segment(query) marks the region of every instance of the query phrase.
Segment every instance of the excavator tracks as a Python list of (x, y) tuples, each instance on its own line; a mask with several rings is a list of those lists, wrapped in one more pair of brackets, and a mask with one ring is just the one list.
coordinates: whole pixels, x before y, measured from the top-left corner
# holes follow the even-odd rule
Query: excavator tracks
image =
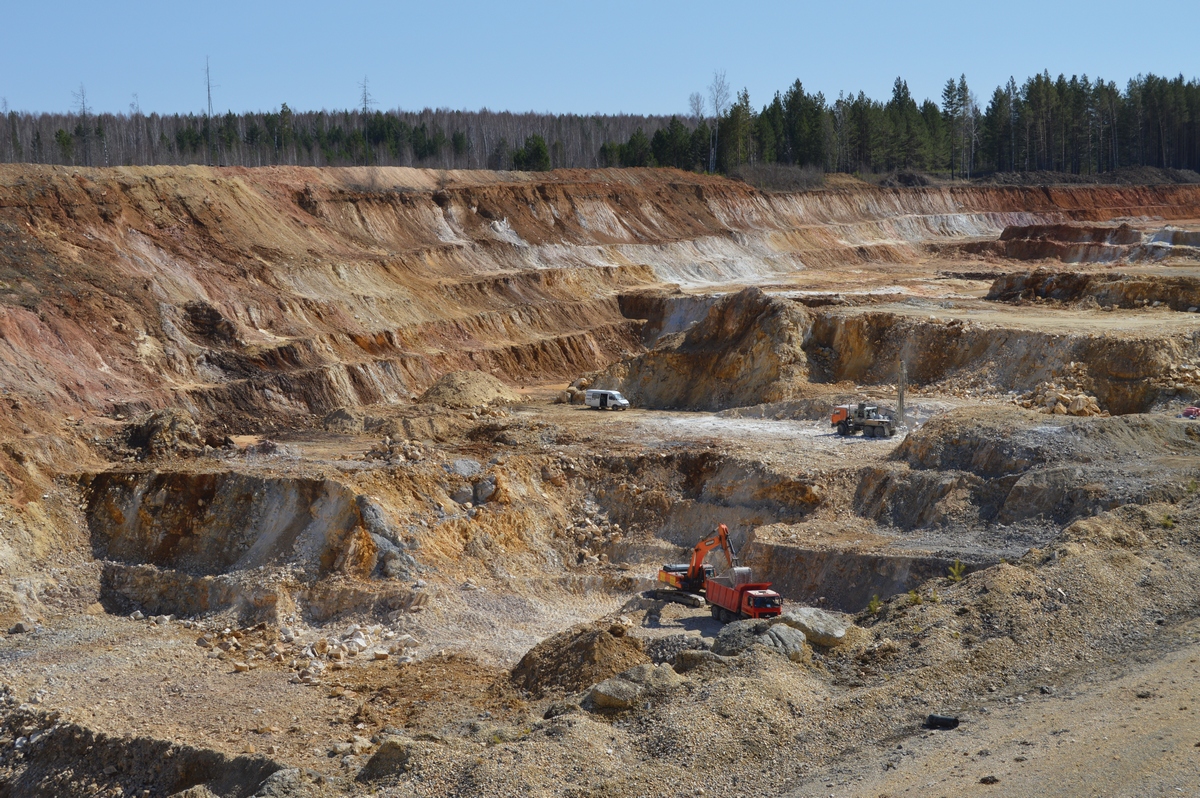
[(650, 590), (643, 593), (643, 597), (654, 600), (663, 600), (677, 603), (696, 608), (705, 606), (705, 598), (701, 595), (684, 591), (672, 590)]

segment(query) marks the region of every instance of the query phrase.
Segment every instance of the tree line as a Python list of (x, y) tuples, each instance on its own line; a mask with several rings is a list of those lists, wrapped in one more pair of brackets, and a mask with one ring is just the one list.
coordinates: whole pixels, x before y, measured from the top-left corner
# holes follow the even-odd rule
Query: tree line
[(1013, 79), (995, 89), (983, 106), (963, 75), (947, 81), (939, 98), (916, 102), (904, 80), (897, 78), (886, 101), (843, 92), (834, 100), (807, 91), (799, 80), (756, 109), (746, 90), (732, 94), (722, 72), (715, 75), (706, 95), (692, 94), (689, 113), (670, 116), (550, 114), (432, 110), (417, 112), (372, 110), (365, 101), (361, 110), (298, 112), (284, 104), (271, 113), (145, 115), (134, 104), (127, 114), (91, 113), (82, 86), (73, 112), (32, 114), (2, 109), (0, 160), (87, 166), (182, 164), (240, 165), (392, 165), (442, 168), (542, 170), (567, 167), (671, 166), (687, 170), (729, 172), (744, 164), (781, 163), (833, 171), (872, 173), (908, 170), (967, 177), (990, 172), (1054, 171), (1075, 174), (1096, 174), (1131, 166), (1200, 170), (1200, 82), (1182, 77), (1137, 76), (1120, 89), (1114, 81), (1040, 73), (1019, 84)]

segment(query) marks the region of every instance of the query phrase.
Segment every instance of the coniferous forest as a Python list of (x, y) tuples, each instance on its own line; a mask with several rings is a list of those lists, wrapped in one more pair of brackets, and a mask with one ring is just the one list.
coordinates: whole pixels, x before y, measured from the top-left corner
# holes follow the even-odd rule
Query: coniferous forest
[(135, 104), (128, 113), (92, 113), (82, 86), (71, 113), (25, 113), (3, 108), (0, 161), (95, 166), (182, 164), (255, 166), (279, 164), (312, 166), (393, 165), (439, 168), (542, 170), (567, 167), (660, 166), (728, 173), (746, 165), (782, 164), (861, 174), (908, 171), (967, 178), (994, 173), (1051, 172), (1093, 176), (1131, 166), (1200, 171), (1200, 81), (1142, 75), (1119, 87), (1115, 82), (1041, 73), (1018, 83), (1012, 79), (980, 98), (963, 76), (947, 81), (939, 97), (917, 101), (899, 77), (886, 100), (842, 94), (835, 99), (807, 92), (799, 80), (757, 108), (746, 91), (731, 93), (722, 74), (715, 75), (706, 95), (693, 94), (689, 113), (674, 116), (590, 115), (431, 110), (417, 112), (371, 110), (295, 111), (285, 103), (272, 112), (170, 115), (142, 112)]

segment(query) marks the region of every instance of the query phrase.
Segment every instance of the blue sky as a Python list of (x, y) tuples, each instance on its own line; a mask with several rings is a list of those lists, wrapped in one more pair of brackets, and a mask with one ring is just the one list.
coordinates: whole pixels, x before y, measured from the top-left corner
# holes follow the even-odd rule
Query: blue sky
[(947, 78), (964, 73), (984, 105), (994, 87), (1012, 75), (1020, 81), (1034, 72), (1099, 75), (1122, 83), (1140, 72), (1200, 77), (1200, 2), (963, 2), (807, 2), (747, 4), (704, 2), (433, 2), (407, 3), (223, 2), (10, 2), (0, 32), (0, 97), (16, 110), (61, 111), (73, 107), (73, 94), (82, 83), (93, 111), (126, 111), (136, 92), (143, 111), (183, 112), (204, 110), (204, 58), (210, 57), (215, 110), (269, 110), (286, 101), (295, 110), (356, 107), (363, 76), (380, 108), (448, 108), (591, 113), (683, 113), (691, 91), (705, 91), (715, 70), (724, 70), (732, 89), (747, 88), (756, 108), (799, 78), (810, 91), (855, 91), (885, 100), (897, 75), (905, 77), (915, 98), (938, 97)]

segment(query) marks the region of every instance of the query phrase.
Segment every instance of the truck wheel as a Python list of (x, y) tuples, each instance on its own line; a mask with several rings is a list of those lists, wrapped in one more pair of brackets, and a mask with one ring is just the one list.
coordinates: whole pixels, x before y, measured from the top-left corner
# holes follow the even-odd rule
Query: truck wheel
[(894, 436), (895, 430), (890, 424), (885, 426), (884, 431), (885, 429), (885, 437), (890, 438)]
[(872, 438), (876, 437), (877, 428), (873, 426), (865, 426), (863, 432), (864, 438)]
[(850, 435), (848, 424), (844, 421), (838, 423), (837, 428), (837, 434), (844, 437)]
[(721, 620), (721, 608), (713, 604), (710, 608), (710, 613), (713, 618), (717, 620)]

